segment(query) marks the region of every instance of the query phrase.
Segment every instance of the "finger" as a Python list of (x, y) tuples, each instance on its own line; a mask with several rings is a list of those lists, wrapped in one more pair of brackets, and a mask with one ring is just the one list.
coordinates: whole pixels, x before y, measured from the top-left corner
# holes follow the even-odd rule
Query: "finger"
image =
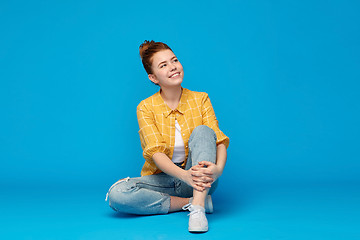
[(207, 168), (207, 165), (200, 163), (197, 165), (199, 168)]
[(214, 181), (214, 179), (210, 177), (204, 177), (204, 182), (207, 183), (213, 183)]
[(206, 166), (216, 165), (214, 163), (207, 161), (202, 161), (198, 163), (201, 165)]
[(216, 165), (210, 162), (204, 161), (200, 162), (196, 165), (190, 168), (195, 170), (199, 171), (197, 170), (202, 170), (206, 169), (211, 166), (212, 166)]
[(198, 179), (194, 179), (193, 182), (200, 185), (204, 183), (202, 180)]
[(206, 183), (211, 183), (215, 180), (213, 178), (207, 177), (194, 177), (193, 180), (194, 182), (199, 183), (203, 183), (208, 184)]
[(200, 170), (198, 171), (204, 174), (210, 175), (214, 173), (213, 172), (211, 168), (203, 168)]
[(192, 173), (190, 174), (203, 174), (202, 171), (194, 170), (190, 172)]
[(201, 184), (205, 182), (200, 178), (196, 177), (197, 178), (193, 178), (193, 182), (197, 183), (195, 184)]
[(192, 173), (191, 171), (191, 176), (198, 177), (202, 177), (209, 176), (209, 174), (204, 174), (203, 172), (199, 171), (193, 171)]
[(199, 172), (191, 172), (191, 176), (196, 177), (201, 177), (203, 174)]
[(204, 188), (211, 188), (212, 183), (202, 183), (194, 182), (196, 185)]
[(213, 178), (205, 175), (206, 176), (195, 176), (194, 175), (193, 180), (204, 182), (213, 182), (214, 180)]
[(205, 189), (206, 188), (211, 188), (211, 184), (209, 183), (204, 184), (206, 183), (204, 183), (199, 186), (201, 186)]
[(212, 175), (213, 173), (211, 169), (206, 168), (202, 168), (196, 171), (193, 171), (197, 174), (206, 175)]
[(191, 167), (191, 169), (197, 171), (201, 169), (202, 169), (202, 167), (198, 165), (194, 165), (196, 166)]
[(199, 185), (195, 184), (194, 187), (195, 190), (202, 192), (206, 189), (205, 188)]
[(210, 175), (199, 174), (195, 174), (191, 176), (194, 180), (195, 179), (206, 182), (210, 181), (212, 181), (210, 180), (214, 178)]
[(211, 178), (207, 177), (206, 178), (202, 178), (202, 182), (205, 184), (210, 184), (214, 182), (215, 181)]

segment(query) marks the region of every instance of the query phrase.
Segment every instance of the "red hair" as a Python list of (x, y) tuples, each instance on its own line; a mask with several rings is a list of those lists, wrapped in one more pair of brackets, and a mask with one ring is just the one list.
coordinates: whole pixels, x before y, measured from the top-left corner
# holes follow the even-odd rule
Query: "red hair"
[(142, 62), (146, 72), (149, 74), (152, 74), (152, 70), (151, 68), (154, 54), (160, 51), (165, 50), (172, 50), (169, 46), (164, 43), (160, 42), (156, 42), (152, 40), (151, 41), (145, 40), (144, 43), (141, 44), (139, 48), (139, 51)]

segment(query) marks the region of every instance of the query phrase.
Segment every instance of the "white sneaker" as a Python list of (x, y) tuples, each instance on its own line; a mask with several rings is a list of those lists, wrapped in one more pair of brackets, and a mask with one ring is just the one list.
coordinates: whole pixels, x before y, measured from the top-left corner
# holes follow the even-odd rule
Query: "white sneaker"
[[(205, 200), (205, 211), (208, 215), (209, 214), (213, 213), (214, 209), (213, 210), (213, 205), (211, 195), (207, 195), (207, 196)], [(191, 197), (189, 201), (189, 203), (192, 203), (193, 199), (193, 197)]]
[(205, 213), (205, 208), (202, 207), (198, 205), (193, 205), (190, 203), (182, 207), (183, 210), (188, 210), (191, 212), (188, 214), (189, 218), (189, 223), (188, 228), (189, 232), (196, 232), (198, 233), (203, 232), (207, 232), (208, 230), (208, 222)]

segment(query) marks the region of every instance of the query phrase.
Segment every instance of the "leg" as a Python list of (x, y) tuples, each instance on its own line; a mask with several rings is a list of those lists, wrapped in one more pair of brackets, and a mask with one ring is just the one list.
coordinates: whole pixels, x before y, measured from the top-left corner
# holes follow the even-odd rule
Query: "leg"
[(109, 190), (108, 194), (110, 207), (117, 211), (122, 212), (141, 215), (156, 214), (165, 214), (169, 212), (170, 206), (170, 195), (174, 195), (176, 185), (174, 178), (164, 173), (153, 175), (134, 178), (127, 178), (114, 184)]
[(189, 203), (190, 199), (191, 198), (184, 198), (175, 196), (171, 196), (170, 199), (170, 207), (169, 212), (172, 212), (181, 211), (183, 206)]
[[(185, 169), (188, 169), (196, 165), (201, 161), (208, 161), (216, 164), (216, 140), (217, 140), (215, 132), (210, 128), (204, 125), (200, 125), (194, 129), (190, 137), (189, 142), (189, 154), (186, 165)], [(188, 230), (191, 232), (204, 232), (208, 231), (208, 222), (205, 213), (205, 200), (210, 189), (208, 188), (202, 192), (192, 189), (193, 193), (193, 198), (192, 203), (188, 204), (183, 208), (190, 211), (189, 226)], [(216, 188), (216, 184), (212, 184), (212, 191)]]
[[(200, 125), (194, 129), (190, 137), (189, 142), (189, 146), (190, 150), (189, 155), (185, 169), (188, 169), (196, 165), (201, 161), (208, 161), (216, 164), (216, 135), (214, 131), (210, 128), (204, 125)], [(205, 199), (210, 189), (206, 189), (206, 190), (202, 192), (196, 191), (198, 190), (193, 190), (193, 200), (192, 204), (197, 205), (204, 206)], [(217, 184), (214, 183), (213, 185), (215, 188)], [(212, 192), (215, 190), (213, 188)]]

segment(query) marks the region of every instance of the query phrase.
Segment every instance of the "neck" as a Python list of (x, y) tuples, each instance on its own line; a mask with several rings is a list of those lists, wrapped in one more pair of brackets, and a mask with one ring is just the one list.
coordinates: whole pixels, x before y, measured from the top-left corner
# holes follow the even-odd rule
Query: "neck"
[(177, 106), (180, 101), (182, 93), (182, 89), (181, 86), (179, 86), (169, 89), (165, 88), (161, 88), (160, 93), (163, 99), (168, 105)]

